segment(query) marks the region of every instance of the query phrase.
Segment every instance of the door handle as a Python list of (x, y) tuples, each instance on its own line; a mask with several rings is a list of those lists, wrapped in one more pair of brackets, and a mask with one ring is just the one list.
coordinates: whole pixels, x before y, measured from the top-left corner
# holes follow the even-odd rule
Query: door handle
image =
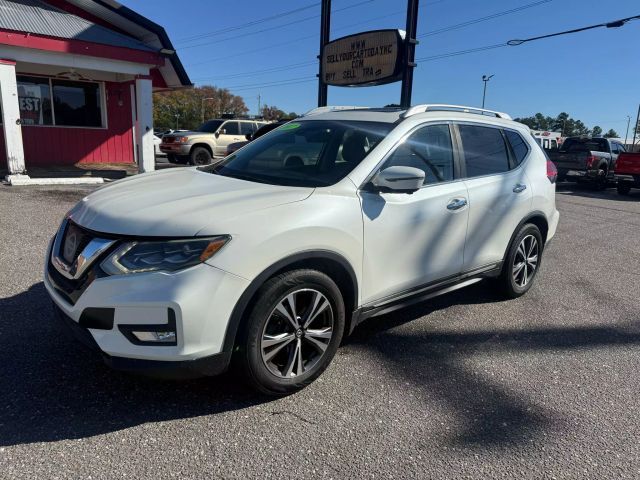
[(520, 193), (526, 190), (527, 186), (523, 184), (516, 184), (513, 189), (513, 192), (516, 193)]
[(454, 199), (447, 205), (447, 209), (455, 211), (467, 205), (467, 201), (464, 197), (460, 199)]

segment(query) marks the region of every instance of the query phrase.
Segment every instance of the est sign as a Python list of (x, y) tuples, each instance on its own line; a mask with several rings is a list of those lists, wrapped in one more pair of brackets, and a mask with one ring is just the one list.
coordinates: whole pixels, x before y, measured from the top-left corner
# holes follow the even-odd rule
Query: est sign
[(376, 30), (343, 37), (326, 44), (322, 51), (322, 70), (321, 74), (324, 82), (329, 85), (342, 86), (376, 85), (393, 82), (401, 79), (402, 73), (402, 57), (405, 33), (399, 30)]

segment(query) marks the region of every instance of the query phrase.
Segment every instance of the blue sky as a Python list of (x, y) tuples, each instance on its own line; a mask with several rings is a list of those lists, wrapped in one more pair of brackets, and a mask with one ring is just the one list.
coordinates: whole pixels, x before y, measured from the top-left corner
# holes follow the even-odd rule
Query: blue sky
[[(539, 112), (554, 116), (563, 110), (590, 126), (599, 125), (606, 131), (611, 127), (624, 136), (628, 114), (634, 122), (640, 98), (640, 21), (634, 21), (618, 29), (599, 29), (513, 47), (498, 48), (449, 58), (418, 62), (414, 78), (413, 103), (448, 103), (480, 106), (482, 99), (482, 74), (495, 74), (488, 87), (486, 107), (524, 117)], [(312, 63), (318, 54), (320, 6), (318, 0), (245, 0), (236, 2), (213, 0), (124, 0), (126, 5), (165, 27), (194, 83), (225, 87), (242, 96), (252, 112), (256, 111), (258, 94), (262, 95), (262, 102), (289, 111), (303, 112), (316, 106), (317, 84), (313, 79), (318, 67)], [(518, 12), (421, 38), (415, 54), (417, 59), (501, 43), (514, 38), (525, 38), (640, 14), (640, 3), (636, 0), (550, 0)], [(333, 0), (331, 39), (362, 31), (383, 28), (404, 28), (406, 0)], [(421, 0), (418, 35), (541, 1), (537, 0)], [(329, 87), (329, 104), (367, 105), (378, 106), (399, 101), (400, 83), (364, 88)], [(307, 6), (311, 7), (280, 18), (224, 33), (220, 31)], [(271, 73), (261, 71), (294, 65)], [(290, 80), (288, 85), (266, 85)]]

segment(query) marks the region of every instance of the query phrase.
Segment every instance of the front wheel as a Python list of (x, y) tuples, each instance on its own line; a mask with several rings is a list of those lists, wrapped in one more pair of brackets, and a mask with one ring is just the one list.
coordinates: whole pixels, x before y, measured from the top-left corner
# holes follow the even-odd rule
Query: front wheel
[(499, 281), (502, 290), (507, 297), (512, 298), (516, 298), (525, 294), (531, 287), (540, 265), (543, 247), (542, 238), (540, 231), (536, 225), (530, 224), (526, 224), (519, 231), (510, 245)]
[(206, 148), (202, 147), (195, 147), (192, 151), (190, 155), (190, 164), (196, 166), (207, 165), (211, 163), (212, 159), (212, 155), (210, 151)]
[(300, 390), (315, 380), (328, 366), (335, 354), (343, 336), (345, 321), (345, 306), (340, 290), (330, 277), (321, 272), (313, 270), (295, 270), (277, 276), (267, 281), (259, 291), (240, 337), (239, 348), (239, 362), (250, 384), (258, 390), (271, 395), (285, 395)]

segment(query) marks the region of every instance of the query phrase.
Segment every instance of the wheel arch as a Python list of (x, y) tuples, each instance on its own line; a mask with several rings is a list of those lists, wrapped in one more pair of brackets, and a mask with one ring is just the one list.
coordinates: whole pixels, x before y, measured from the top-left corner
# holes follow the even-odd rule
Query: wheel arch
[(208, 144), (203, 142), (199, 142), (192, 145), (189, 151), (189, 155), (191, 155), (195, 148), (202, 147), (208, 150), (211, 155), (213, 156), (213, 151), (212, 147)]
[(346, 258), (334, 252), (321, 250), (315, 250), (301, 252), (291, 255), (273, 264), (261, 272), (244, 291), (234, 308), (228, 322), (222, 349), (223, 352), (232, 352), (236, 346), (236, 338), (246, 314), (252, 306), (259, 289), (269, 278), (290, 270), (308, 268), (320, 271), (328, 275), (338, 286), (343, 295), (346, 315), (345, 324), (345, 334), (350, 333), (352, 314), (356, 309), (358, 301), (358, 286), (357, 279), (354, 269)]
[(503, 265), (506, 265), (506, 260), (509, 250), (514, 239), (523, 226), (530, 223), (537, 226), (541, 233), (543, 244), (543, 249), (546, 242), (549, 228), (549, 224), (545, 215), (542, 211), (534, 211), (521, 220), (521, 221), (514, 230), (510, 239), (507, 245), (507, 247), (503, 256)]

